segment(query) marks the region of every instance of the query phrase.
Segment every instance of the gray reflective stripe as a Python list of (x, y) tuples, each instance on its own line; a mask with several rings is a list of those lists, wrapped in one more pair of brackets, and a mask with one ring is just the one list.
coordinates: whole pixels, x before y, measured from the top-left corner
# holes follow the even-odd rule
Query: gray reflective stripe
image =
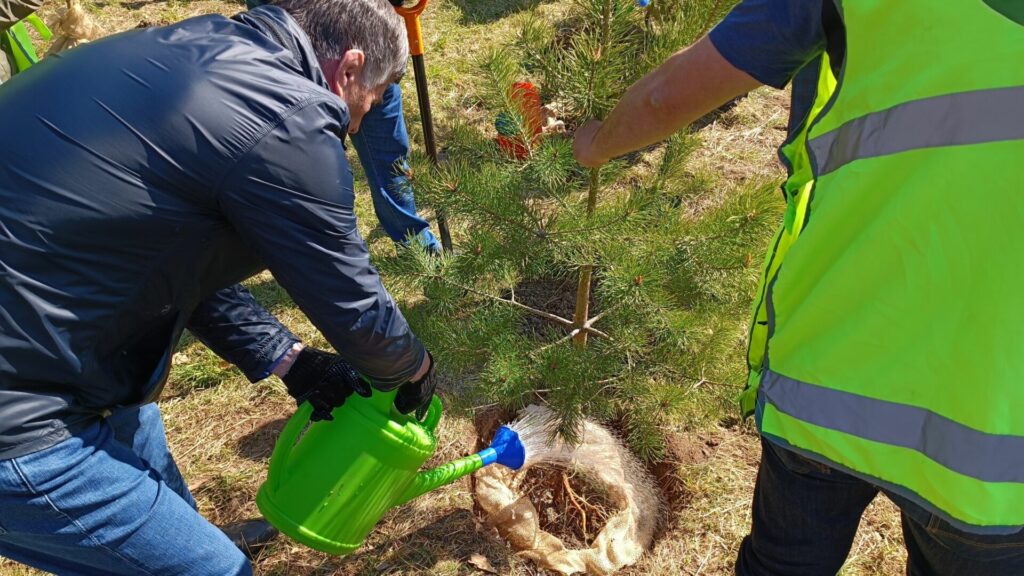
[(923, 148), (951, 146), (1020, 139), (1024, 139), (1024, 86), (951, 94), (909, 102), (850, 121), (836, 129), (810, 140), (808, 144), (817, 175), (827, 174), (855, 160), (874, 157)]
[(923, 408), (865, 397), (795, 380), (768, 370), (762, 378), (761, 387), (766, 401), (785, 414), (811, 424), (853, 435), (864, 439), (915, 450), (955, 472), (986, 482), (1024, 482), (1024, 436), (990, 434), (971, 428)]

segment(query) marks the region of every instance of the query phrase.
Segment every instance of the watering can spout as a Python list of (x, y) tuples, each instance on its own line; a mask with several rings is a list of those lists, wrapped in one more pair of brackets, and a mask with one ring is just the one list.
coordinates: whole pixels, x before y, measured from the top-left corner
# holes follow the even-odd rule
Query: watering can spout
[(439, 487), (449, 484), (480, 469), (486, 464), (482, 456), (483, 452), (453, 461), (430, 470), (419, 473), (395, 504), (400, 505), (405, 503)]
[(403, 504), (425, 493), (453, 482), (478, 470), (483, 467), (494, 463), (498, 463), (516, 471), (524, 465), (526, 457), (525, 449), (518, 434), (507, 426), (501, 426), (496, 434), (490, 446), (478, 453), (454, 461), (418, 474), (403, 494), (397, 504)]

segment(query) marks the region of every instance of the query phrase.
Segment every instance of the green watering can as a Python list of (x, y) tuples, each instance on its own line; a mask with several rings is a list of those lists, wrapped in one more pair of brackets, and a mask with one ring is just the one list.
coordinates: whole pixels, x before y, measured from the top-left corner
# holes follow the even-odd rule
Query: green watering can
[[(26, 23), (30, 24), (37, 32), (43, 40), (50, 40), (52, 36), (51, 32), (37, 15), (31, 14), (4, 32), (0, 32), (0, 48), (9, 53), (13, 60), (14, 67), (12, 71), (17, 72), (24, 71), (39, 60), (27, 31)], [(5, 57), (1, 53), (0, 57)]]
[(425, 472), (418, 470), (434, 453), (437, 443), (434, 432), (441, 419), (442, 407), (439, 397), (434, 396), (422, 423), (413, 416), (400, 414), (393, 405), (396, 392), (375, 392), (368, 399), (354, 395), (332, 412), (333, 420), (309, 423), (312, 407), (308, 402), (301, 405), (282, 431), (271, 457), (267, 479), (258, 492), (256, 504), (266, 519), (283, 533), (313, 549), (342, 556), (356, 550), (387, 511), (429, 491), (452, 482), (495, 461), (518, 470), (525, 461), (525, 452), (517, 434), (503, 426), (490, 448)]

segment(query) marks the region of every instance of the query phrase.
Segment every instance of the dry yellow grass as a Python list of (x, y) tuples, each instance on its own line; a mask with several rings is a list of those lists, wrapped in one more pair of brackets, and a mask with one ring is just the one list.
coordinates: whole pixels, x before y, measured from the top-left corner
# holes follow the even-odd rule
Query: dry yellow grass
[[(275, 378), (253, 385), (198, 344), (189, 343), (179, 352), (170, 388), (161, 402), (171, 447), (204, 515), (216, 524), (256, 516), (255, 494), (264, 477), (273, 440), (294, 405)], [(531, 564), (520, 559), (475, 516), (467, 479), (427, 495), (386, 516), (363, 548), (343, 560), (314, 552), (283, 538), (266, 549), (254, 563), (257, 575), (467, 575), (484, 573), (467, 562), (471, 553), (483, 554), (499, 574), (513, 576), (539, 574)], [(679, 465), (678, 473), (687, 483), (687, 504), (669, 517), (670, 529), (661, 535), (650, 554), (638, 565), (622, 572), (629, 575), (729, 575), (738, 545), (750, 526), (749, 507), (759, 453), (758, 441), (748, 428), (735, 426), (674, 433), (696, 456)], [(428, 67), (438, 132), (443, 141), (446, 125), (457, 118), (482, 125), (491, 120), (474, 95), (479, 81), (473, 76), (479, 58), (488, 48), (512, 41), (526, 11), (538, 4), (535, 0), (434, 0), (424, 19)], [(788, 107), (786, 94), (760, 89), (700, 130), (703, 148), (693, 159), (689, 170), (721, 184), (717, 192), (705, 201), (713, 203), (747, 180), (783, 178), (773, 150), (783, 138)], [(902, 572), (903, 556), (897, 510), (880, 498), (865, 517), (843, 576), (891, 575)], [(130, 1), (85, 2), (90, 13), (110, 34), (144, 24), (158, 24), (210, 12), (230, 14), (245, 8), (241, 3), (212, 0)], [(323, 340), (266, 273), (250, 282), (259, 297), (299, 335), (313, 344), (325, 345)], [(475, 435), (468, 415), (451, 415), (442, 423), (437, 463), (466, 454), (473, 449)], [(391, 242), (370, 231), (376, 224), (367, 196), (359, 199), (360, 226), (376, 255), (392, 252)], [(411, 77), (403, 86), (414, 140), (421, 137)], [(39, 573), (0, 559), (0, 576), (26, 576)], [(539, 7), (549, 17), (565, 10), (571, 0), (555, 0)], [(55, 12), (51, 3), (44, 10), (44, 17)]]

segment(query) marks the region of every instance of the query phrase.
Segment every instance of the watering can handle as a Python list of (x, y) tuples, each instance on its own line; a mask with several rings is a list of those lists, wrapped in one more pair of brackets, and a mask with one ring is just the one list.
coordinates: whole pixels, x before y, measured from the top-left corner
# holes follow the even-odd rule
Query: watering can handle
[(432, 433), (434, 433), (441, 419), (443, 406), (439, 397), (434, 395), (422, 420), (417, 420), (415, 412), (405, 415), (398, 411), (394, 404), (394, 399), (398, 389), (384, 394), (390, 404), (390, 418), (398, 422), (415, 422)]
[(308, 402), (303, 402), (289, 420), (282, 432), (273, 450), (270, 461), (269, 468), (277, 472), (274, 477), (274, 487), (277, 488), (283, 480), (284, 471), (291, 452), (303, 430), (309, 422), (313, 411), (313, 406)]
[(440, 421), (442, 414), (442, 404), (440, 399), (438, 396), (434, 395), (429, 406), (427, 413), (421, 425), (432, 433), (434, 433)]

